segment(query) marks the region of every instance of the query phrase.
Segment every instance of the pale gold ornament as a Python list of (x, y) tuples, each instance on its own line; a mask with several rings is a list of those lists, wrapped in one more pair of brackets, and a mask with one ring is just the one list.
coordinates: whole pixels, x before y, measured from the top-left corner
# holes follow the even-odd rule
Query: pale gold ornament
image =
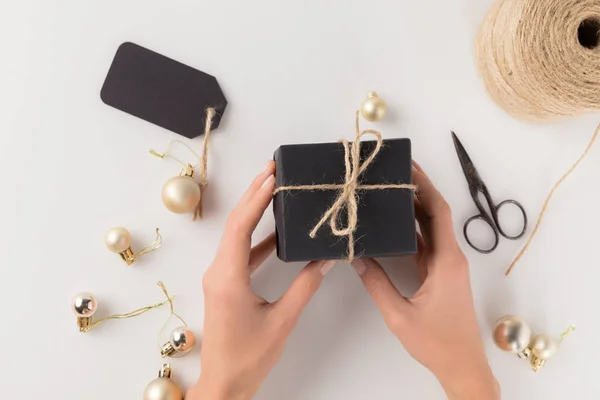
[[(169, 143), (167, 148), (162, 154), (156, 151), (151, 149), (149, 153), (162, 159), (166, 158), (170, 158), (180, 163), (184, 167), (179, 176), (169, 179), (162, 188), (162, 200), (164, 205), (172, 212), (178, 214), (184, 214), (193, 212), (194, 216), (192, 220), (201, 219), (203, 214), (203, 197), (202, 195), (208, 184), (208, 150), (213, 119), (216, 115), (216, 111), (213, 107), (206, 110), (206, 120), (202, 152), (202, 157), (197, 153), (187, 144), (179, 140), (174, 140)], [(199, 162), (197, 165), (185, 162), (171, 154), (170, 155), (172, 144), (178, 144), (183, 146), (189, 150)], [(197, 182), (195, 178), (195, 169), (199, 168), (199, 181)]]
[(544, 367), (546, 363), (556, 352), (566, 337), (576, 329), (572, 326), (560, 336), (560, 340), (556, 341), (550, 336), (545, 334), (538, 335), (531, 339), (532, 333), (528, 325), (521, 318), (514, 316), (505, 316), (498, 321), (495, 326), (493, 332), (493, 338), (496, 345), (501, 349), (508, 352), (517, 354), (522, 359), (527, 360), (534, 372), (539, 372)]
[(372, 122), (376, 122), (382, 120), (385, 116), (387, 112), (387, 106), (386, 102), (379, 97), (376, 92), (371, 92), (367, 94), (367, 98), (362, 104), (360, 110), (363, 117), (368, 121)]
[(131, 248), (131, 235), (129, 231), (122, 227), (116, 227), (109, 230), (105, 237), (105, 245), (109, 251), (119, 254), (123, 261), (130, 265), (136, 261), (136, 259), (144, 255), (152, 252), (158, 249), (162, 244), (162, 237), (159, 233), (159, 229), (156, 227), (156, 237), (154, 241), (138, 252), (134, 254)]
[(194, 179), (195, 174), (193, 166), (189, 165), (184, 168), (179, 176), (169, 179), (162, 188), (162, 200), (165, 206), (172, 212), (178, 214), (184, 214), (193, 212), (197, 208), (201, 198), (201, 192), (199, 184)]
[(542, 334), (535, 337), (532, 341), (529, 346), (532, 352), (531, 365), (534, 371), (537, 372), (542, 368), (543, 368), (547, 361), (549, 359), (555, 354), (558, 348), (558, 344), (553, 338), (546, 334)]
[(145, 389), (143, 395), (143, 400), (183, 400), (183, 392), (179, 386), (175, 382), (172, 377), (172, 371), (169, 364), (164, 364), (159, 373), (158, 377), (149, 383)]

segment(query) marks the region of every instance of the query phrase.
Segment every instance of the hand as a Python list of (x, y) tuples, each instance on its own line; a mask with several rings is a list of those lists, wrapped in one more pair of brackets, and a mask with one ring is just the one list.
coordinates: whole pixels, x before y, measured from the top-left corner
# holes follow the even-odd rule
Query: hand
[(251, 250), (251, 236), (271, 200), (275, 183), (274, 176), (275, 162), (270, 162), (267, 167), (254, 181), (230, 216), (221, 243), (214, 261), (204, 276), (203, 283), (205, 302), (205, 313), (203, 347), (201, 359), (202, 372), (199, 381), (186, 395), (187, 400), (240, 400), (251, 399), (258, 390), (261, 383), (280, 358), (286, 341), (296, 325), (301, 313), (319, 287), (325, 274), (333, 267), (334, 262), (311, 262), (304, 268), (281, 299), (271, 304), (253, 293), (250, 286), (251, 275), (275, 249), (275, 236), (271, 235)]
[(353, 264), (364, 284), (380, 310), (387, 325), (413, 357), (436, 375), (450, 399), (500, 399), (499, 388), (488, 364), (476, 319), (470, 281), (468, 261), (458, 245), (454, 234), (450, 207), (418, 165), (414, 163), (413, 174), (415, 183), (419, 188), (418, 198), (415, 202), (417, 219), (423, 236), (418, 235), (419, 250), (416, 259), (422, 285), (413, 298), (407, 299), (401, 295), (378, 263), (371, 259), (355, 260)]

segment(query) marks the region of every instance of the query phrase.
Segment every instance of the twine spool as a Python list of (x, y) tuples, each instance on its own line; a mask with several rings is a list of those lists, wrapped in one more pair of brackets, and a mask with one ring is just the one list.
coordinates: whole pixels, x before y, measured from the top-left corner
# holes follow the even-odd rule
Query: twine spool
[(518, 119), (529, 121), (544, 121), (582, 114), (591, 111), (600, 110), (600, 0), (500, 0), (492, 9), (482, 23), (476, 41), (476, 57), (479, 71), (490, 95), (499, 106)]

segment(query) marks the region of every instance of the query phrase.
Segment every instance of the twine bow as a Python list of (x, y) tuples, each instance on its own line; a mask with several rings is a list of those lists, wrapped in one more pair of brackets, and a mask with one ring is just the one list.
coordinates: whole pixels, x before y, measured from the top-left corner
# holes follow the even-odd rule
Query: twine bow
[[(381, 133), (375, 130), (360, 130), (359, 117), (360, 112), (356, 111), (356, 134), (354, 142), (350, 145), (348, 141), (344, 139), (340, 140), (344, 148), (345, 180), (343, 184), (302, 185), (294, 186), (283, 186), (276, 189), (272, 195), (285, 191), (319, 191), (340, 190), (340, 194), (334, 203), (325, 213), (309, 234), (310, 238), (315, 238), (320, 228), (328, 221), (334, 235), (340, 237), (348, 237), (348, 262), (355, 259), (355, 245), (354, 234), (357, 228), (358, 220), (358, 196), (357, 191), (370, 190), (400, 189), (416, 191), (417, 187), (411, 184), (388, 184), (366, 185), (361, 184), (359, 178), (374, 160), (380, 151), (383, 144), (383, 139)], [(376, 146), (369, 156), (360, 164), (361, 137), (369, 134), (374, 135), (376, 139)], [(347, 227), (339, 227), (338, 223), (340, 211), (347, 209)]]

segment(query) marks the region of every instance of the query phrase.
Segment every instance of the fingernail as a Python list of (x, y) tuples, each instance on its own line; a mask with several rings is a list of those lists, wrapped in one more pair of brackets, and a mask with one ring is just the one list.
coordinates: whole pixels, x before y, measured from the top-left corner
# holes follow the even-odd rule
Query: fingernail
[(320, 271), (323, 276), (324, 276), (331, 271), (334, 266), (335, 266), (336, 262), (335, 260), (325, 261), (324, 263), (321, 267)]
[(367, 266), (367, 265), (364, 260), (359, 259), (355, 259), (357, 260), (352, 261), (352, 265), (355, 269), (358, 275), (361, 276), (365, 273)]
[(261, 188), (264, 188), (269, 185), (273, 182), (275, 178), (273, 174), (271, 174), (262, 185)]

